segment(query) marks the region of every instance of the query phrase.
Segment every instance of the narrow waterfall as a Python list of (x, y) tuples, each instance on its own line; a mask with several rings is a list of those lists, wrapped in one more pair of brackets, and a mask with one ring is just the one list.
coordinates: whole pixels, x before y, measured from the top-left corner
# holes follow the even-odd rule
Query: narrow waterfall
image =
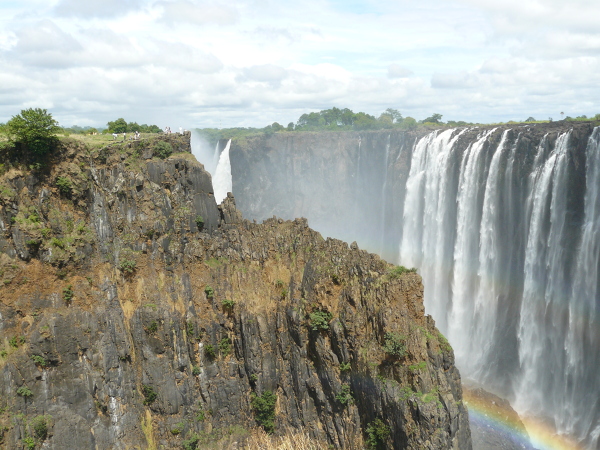
[[(553, 141), (547, 136), (530, 152), (516, 151), (527, 143), (520, 130), (483, 130), (462, 150), (455, 144), (461, 136), (457, 130), (434, 132), (420, 139), (414, 147), (406, 189), (399, 264), (418, 267), (425, 286), (425, 306), (454, 347), (463, 376), (472, 378), (512, 398), (519, 412), (546, 417), (563, 433), (574, 435), (589, 448), (597, 448), (600, 432), (600, 313), (600, 129), (596, 128), (589, 140), (586, 151), (585, 192), (574, 192), (572, 188), (578, 177), (571, 159), (571, 132), (563, 132)], [(583, 198), (583, 220), (577, 220), (577, 198)]]
[(216, 203), (220, 204), (227, 195), (228, 192), (232, 192), (232, 184), (231, 167), (229, 155), (231, 140), (230, 139), (221, 153), (218, 160), (213, 180), (213, 186)]

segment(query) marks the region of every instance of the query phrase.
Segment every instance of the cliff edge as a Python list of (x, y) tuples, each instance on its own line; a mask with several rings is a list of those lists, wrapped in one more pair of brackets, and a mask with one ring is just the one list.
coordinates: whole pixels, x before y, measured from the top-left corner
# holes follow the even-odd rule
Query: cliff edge
[[(171, 135), (152, 140), (129, 142), (95, 150), (73, 143), (63, 143), (45, 167), (32, 171), (15, 162), (0, 176), (0, 441), (6, 449), (37, 448), (142, 449), (203, 448), (227, 436), (236, 436), (237, 447), (243, 449), (245, 430), (258, 426), (275, 433), (301, 428), (317, 441), (339, 448), (471, 449), (471, 441), (467, 413), (452, 350), (423, 308), (423, 287), (419, 275), (388, 264), (380, 258), (341, 241), (323, 238), (302, 219), (287, 221), (274, 218), (258, 224), (244, 220), (230, 195), (217, 207), (212, 190), (211, 177), (190, 153), (189, 136)], [(160, 143), (165, 141), (174, 152), (168, 157)]]

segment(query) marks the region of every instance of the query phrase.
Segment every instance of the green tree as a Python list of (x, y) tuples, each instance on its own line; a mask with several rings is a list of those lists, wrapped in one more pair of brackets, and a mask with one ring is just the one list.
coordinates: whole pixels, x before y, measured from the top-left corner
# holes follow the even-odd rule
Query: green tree
[(401, 123), (403, 119), (402, 115), (397, 109), (387, 108), (384, 114), (389, 114), (392, 118), (394, 123)]
[(36, 154), (41, 156), (50, 152), (57, 141), (56, 133), (60, 131), (58, 123), (46, 109), (36, 108), (31, 108), (20, 111), (21, 113), (11, 118), (6, 125), (7, 130), (11, 140), (25, 145)]
[(409, 116), (403, 120), (401, 124), (401, 128), (409, 130), (413, 130), (417, 128), (418, 126), (417, 121), (413, 118)]
[(422, 123), (433, 123), (437, 124), (441, 123), (442, 115), (440, 114), (434, 113), (429, 117), (425, 119), (423, 119)]
[(355, 129), (360, 130), (364, 130), (375, 129), (379, 128), (379, 124), (374, 116), (368, 114), (363, 112), (355, 113), (354, 123), (353, 125)]
[(132, 132), (141, 131), (141, 127), (135, 122), (129, 122), (129, 123), (127, 126), (127, 132)]
[(109, 133), (123, 133), (127, 132), (127, 122), (122, 118), (118, 118), (117, 120), (110, 122), (107, 123)]

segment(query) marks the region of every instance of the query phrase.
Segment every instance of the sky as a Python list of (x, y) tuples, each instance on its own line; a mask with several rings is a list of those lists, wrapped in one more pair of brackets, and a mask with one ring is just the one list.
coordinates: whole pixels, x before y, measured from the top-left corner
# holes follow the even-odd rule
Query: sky
[(411, 0), (307, 0), (300, 2), (261, 0), (1, 0), (0, 5), (0, 124), (27, 107), (47, 108), (62, 126), (103, 126), (117, 118), (171, 128), (240, 127), (263, 127), (267, 124), (296, 122), (301, 114), (337, 106), (376, 115), (391, 107), (419, 120), (438, 112), (445, 119), (488, 123), (513, 120), (561, 118), (561, 112), (571, 117), (600, 114), (600, 1), (596, 0)]

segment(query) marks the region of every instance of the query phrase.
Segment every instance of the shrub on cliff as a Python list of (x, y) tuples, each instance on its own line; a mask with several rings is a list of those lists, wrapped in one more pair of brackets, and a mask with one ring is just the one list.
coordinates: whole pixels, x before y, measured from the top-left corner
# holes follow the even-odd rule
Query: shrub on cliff
[(46, 109), (36, 108), (31, 108), (20, 111), (21, 113), (11, 118), (6, 125), (9, 137), (13, 142), (17, 142), (23, 144), (35, 154), (39, 156), (43, 156), (51, 152), (57, 141), (56, 133), (60, 130), (58, 123)]
[(173, 151), (172, 145), (167, 142), (163, 141), (158, 141), (154, 146), (154, 154), (159, 157), (159, 158), (164, 159), (171, 155)]
[(252, 393), (251, 404), (254, 410), (257, 422), (259, 423), (268, 434), (272, 434), (275, 429), (275, 407), (277, 399), (277, 395), (270, 391), (266, 391), (260, 396)]

